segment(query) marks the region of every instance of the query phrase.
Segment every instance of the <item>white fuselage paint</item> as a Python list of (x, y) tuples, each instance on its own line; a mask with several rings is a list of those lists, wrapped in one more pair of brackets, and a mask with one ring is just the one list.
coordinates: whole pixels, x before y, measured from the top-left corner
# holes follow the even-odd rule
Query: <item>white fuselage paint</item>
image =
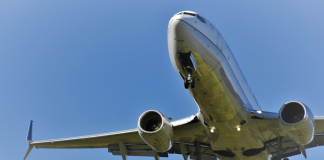
[[(168, 43), (170, 59), (175, 70), (182, 73), (185, 77), (189, 76), (179, 59), (179, 55), (186, 53), (190, 53), (194, 56), (195, 69), (192, 76), (195, 80), (196, 84), (195, 88), (189, 88), (188, 90), (193, 97), (197, 104), (199, 119), (204, 126), (209, 137), (210, 143), (217, 157), (223, 160), (265, 160), (269, 158), (267, 150), (262, 150), (258, 154), (250, 156), (244, 156), (243, 152), (250, 149), (261, 148), (264, 146), (264, 141), (248, 126), (251, 119), (251, 111), (261, 110), (238, 65), (226, 42), (216, 27), (205, 18), (201, 16), (205, 21), (205, 23), (195, 16), (182, 14), (176, 14), (171, 19), (168, 26)], [(233, 155), (226, 155), (229, 151)], [(188, 12), (195, 14), (197, 13), (188, 11)]]

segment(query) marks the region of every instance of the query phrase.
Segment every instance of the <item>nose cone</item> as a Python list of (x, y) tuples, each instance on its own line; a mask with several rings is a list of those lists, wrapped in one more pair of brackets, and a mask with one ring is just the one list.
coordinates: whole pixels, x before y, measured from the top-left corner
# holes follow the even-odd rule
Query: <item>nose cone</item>
[(189, 26), (187, 23), (181, 20), (180, 20), (177, 19), (172, 21), (169, 27), (168, 34), (168, 35), (169, 53), (171, 49), (173, 53), (185, 53), (189, 52), (189, 50), (187, 42), (188, 38), (187, 38), (190, 34), (190, 29), (188, 28)]
[(192, 32), (192, 26), (196, 19), (197, 14), (196, 12), (188, 11), (184, 11), (176, 14), (170, 19), (168, 30), (168, 36), (169, 52), (175, 53), (182, 52), (180, 53), (185, 53), (189, 52), (188, 43), (188, 37), (193, 37), (189, 35), (192, 35), (191, 30)]
[[(170, 20), (168, 28), (168, 45), (169, 53), (172, 64), (176, 71), (177, 70), (176, 59), (176, 54), (179, 53), (188, 53), (189, 49), (187, 43), (188, 38), (185, 37), (187, 37), (191, 34), (189, 29), (190, 19), (196, 18), (195, 16), (184, 14), (185, 10), (184, 12), (180, 12), (174, 15)], [(195, 15), (195, 12), (191, 12), (194, 13)]]
[(174, 19), (174, 20), (170, 22), (168, 32), (169, 36), (174, 37), (173, 39), (176, 40), (184, 39), (184, 33), (185, 35), (184, 31), (185, 29), (186, 31), (187, 27), (185, 23), (186, 22), (181, 21), (181, 19)]
[(168, 28), (170, 29), (168, 30), (178, 30), (177, 33), (178, 31), (183, 29), (183, 27), (185, 27), (184, 23), (191, 24), (196, 18), (197, 14), (196, 12), (188, 11), (184, 11), (180, 12), (176, 14), (170, 19)]

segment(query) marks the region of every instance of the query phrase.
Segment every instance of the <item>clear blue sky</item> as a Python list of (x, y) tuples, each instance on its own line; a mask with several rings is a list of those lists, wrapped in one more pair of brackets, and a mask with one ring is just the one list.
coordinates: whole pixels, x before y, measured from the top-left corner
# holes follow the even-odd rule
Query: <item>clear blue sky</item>
[[(26, 137), (29, 121), (34, 119), (33, 140), (41, 140), (95, 134), (135, 128), (140, 114), (149, 109), (157, 110), (174, 119), (179, 119), (196, 113), (197, 109), (190, 95), (184, 88), (182, 82), (173, 69), (169, 59), (167, 44), (167, 25), (170, 18), (176, 13), (183, 10), (195, 11), (207, 18), (218, 28), (229, 45), (258, 101), (263, 110), (277, 112), (286, 101), (297, 100), (306, 103), (312, 110), (315, 115), (324, 115), (323, 99), (324, 39), (324, 2), (319, 0), (283, 0), (262, 1), (258, 0), (230, 1), (219, 0), (207, 1), (114, 1), (101, 0), (95, 1), (74, 0), (68, 1), (58, 0), (54, 1), (28, 0), (1, 0), (0, 5), (0, 135), (0, 160), (18, 160), (23, 158), (28, 147)], [(120, 156), (113, 156), (104, 149), (33, 149), (27, 160), (87, 159), (108, 160), (106, 159), (122, 160)], [(324, 146), (307, 150), (308, 159), (321, 159)], [(169, 160), (182, 159), (182, 156), (170, 155)], [(153, 159), (140, 157), (128, 157), (132, 160)], [(289, 159), (294, 160), (302, 160), (304, 156), (300, 155)]]

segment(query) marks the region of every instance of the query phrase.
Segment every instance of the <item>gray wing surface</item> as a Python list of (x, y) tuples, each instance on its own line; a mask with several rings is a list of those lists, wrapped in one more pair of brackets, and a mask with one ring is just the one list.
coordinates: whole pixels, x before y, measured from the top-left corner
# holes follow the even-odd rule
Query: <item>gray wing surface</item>
[(49, 140), (35, 141), (31, 141), (30, 144), (36, 148), (106, 148), (107, 144), (118, 143), (118, 140), (121, 139), (126, 142), (129, 143), (143, 143), (137, 131), (137, 129), (133, 129), (129, 130), (115, 132), (107, 133), (92, 135), (75, 137), (58, 139)]
[[(119, 145), (119, 139), (125, 144), (128, 156), (149, 156), (153, 157), (154, 155), (152, 148), (145, 143), (141, 138), (138, 133), (137, 129), (131, 129), (122, 131), (99, 134), (75, 137), (67, 138), (46, 140), (36, 141), (32, 141), (31, 138), (28, 141), (30, 145), (25, 157), (26, 158), (33, 147), (38, 148), (108, 148), (108, 151), (115, 155), (121, 155), (121, 148)], [(174, 141), (175, 143), (171, 149), (167, 152), (161, 153), (157, 153), (159, 157), (168, 157), (168, 154), (181, 154), (185, 157), (195, 158), (197, 155), (201, 157), (202, 160), (216, 159), (216, 158), (209, 144), (208, 138), (205, 130), (195, 115), (175, 121), (171, 122), (174, 127)], [(183, 152), (180, 151), (182, 147)]]
[[(114, 155), (122, 155), (120, 146), (119, 145), (119, 140), (122, 140), (125, 144), (128, 156), (147, 156), (154, 157), (154, 150), (144, 142), (139, 135), (136, 128), (135, 129), (99, 134), (67, 138), (47, 140), (37, 141), (31, 141), (31, 129), (27, 139), (30, 145), (25, 157), (26, 158), (33, 147), (38, 148), (108, 148), (108, 151)], [(182, 154), (185, 159), (196, 159), (198, 155), (203, 160), (215, 160), (216, 158), (210, 146), (206, 131), (197, 118), (196, 115), (192, 115), (192, 116), (171, 122), (174, 127), (174, 146), (167, 152), (161, 153), (157, 153), (159, 157), (168, 157), (169, 154)], [(261, 137), (265, 143), (270, 154), (272, 155), (274, 159), (277, 157), (278, 150), (282, 150), (282, 158), (288, 157), (300, 154), (302, 153), (297, 143), (293, 141), (283, 133), (279, 125), (278, 113), (263, 112), (263, 116), (252, 116), (253, 120), (249, 122), (250, 128)], [(324, 116), (315, 116), (315, 136), (313, 141), (305, 146), (305, 149), (324, 145)]]
[[(254, 132), (259, 134), (259, 137), (262, 137), (266, 145), (269, 152), (272, 156), (274, 160), (278, 157), (279, 150), (282, 154), (281, 157), (283, 158), (292, 156), (302, 154), (299, 144), (290, 139), (281, 129), (279, 125), (278, 113), (263, 112), (263, 116), (252, 116), (253, 120), (249, 124), (252, 129), (255, 130)], [(303, 147), (306, 149), (324, 145), (324, 116), (315, 116), (315, 136), (313, 141)]]
[(324, 134), (324, 116), (315, 116), (315, 134)]

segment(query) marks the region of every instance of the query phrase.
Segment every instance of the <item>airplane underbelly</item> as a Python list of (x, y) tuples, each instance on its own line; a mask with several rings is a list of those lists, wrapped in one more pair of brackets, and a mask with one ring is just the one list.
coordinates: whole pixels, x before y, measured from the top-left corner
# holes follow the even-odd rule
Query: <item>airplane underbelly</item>
[[(203, 113), (207, 122), (205, 127), (209, 135), (212, 147), (217, 157), (226, 160), (264, 160), (268, 159), (268, 154), (261, 139), (252, 132), (246, 122), (249, 115), (250, 117), (249, 105), (237, 92), (233, 84), (233, 74), (227, 61), (218, 48), (198, 30), (188, 24), (178, 21), (175, 30), (177, 32), (172, 33), (172, 29), (169, 29), (168, 34), (169, 52), (172, 64), (179, 73), (180, 77), (187, 77), (188, 73), (185, 66), (181, 54), (189, 54), (193, 56), (194, 62), (186, 63), (186, 65), (194, 63), (192, 75), (195, 81), (195, 87), (188, 89), (190, 93), (196, 102), (199, 108)], [(253, 154), (249, 155), (248, 154), (251, 149), (257, 150)], [(215, 132), (211, 133), (208, 129), (215, 128)], [(240, 131), (236, 130), (239, 126)]]
[[(175, 54), (169, 55), (174, 57), (174, 65), (179, 72), (187, 78), (188, 73), (179, 59), (179, 55), (186, 53), (191, 53), (194, 58), (196, 67), (191, 76), (195, 79), (196, 87), (194, 88), (189, 88), (189, 90), (199, 107), (210, 120), (216, 122), (226, 122), (234, 118), (234, 116), (241, 112), (242, 110), (246, 110), (245, 105), (236, 91), (233, 86), (227, 71), (228, 65), (224, 59), (219, 55), (217, 57), (218, 49), (196, 29), (188, 27), (183, 23), (176, 26), (182, 29), (178, 30), (171, 41), (174, 43), (173, 53)], [(182, 28), (181, 25), (185, 25)]]

